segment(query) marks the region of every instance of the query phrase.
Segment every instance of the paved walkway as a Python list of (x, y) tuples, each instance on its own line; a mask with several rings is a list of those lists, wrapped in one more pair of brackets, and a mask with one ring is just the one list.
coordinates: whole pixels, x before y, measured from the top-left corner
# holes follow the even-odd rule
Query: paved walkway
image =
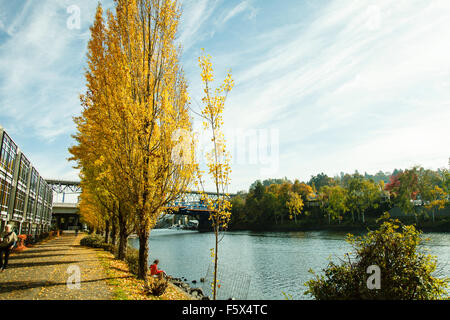
[[(25, 300), (53, 300), (58, 299), (63, 300), (108, 300), (112, 298), (112, 292), (107, 284), (107, 279), (94, 249), (79, 246), (80, 239), (85, 235), (66, 234), (62, 236), (10, 256), (8, 268), (0, 274), (0, 300), (12, 299)], [(80, 289), (74, 288), (70, 289), (67, 285), (69, 276), (74, 276), (78, 265), (81, 275)]]

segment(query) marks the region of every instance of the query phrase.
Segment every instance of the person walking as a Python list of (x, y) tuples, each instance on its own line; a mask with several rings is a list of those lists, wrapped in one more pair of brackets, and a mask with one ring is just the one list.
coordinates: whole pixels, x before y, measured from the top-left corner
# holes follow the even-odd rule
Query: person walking
[(2, 235), (0, 239), (0, 271), (1, 271), (5, 270), (8, 264), (8, 260), (11, 249), (13, 248), (17, 241), (17, 236), (13, 230), (11, 225), (7, 225), (5, 228), (5, 231)]

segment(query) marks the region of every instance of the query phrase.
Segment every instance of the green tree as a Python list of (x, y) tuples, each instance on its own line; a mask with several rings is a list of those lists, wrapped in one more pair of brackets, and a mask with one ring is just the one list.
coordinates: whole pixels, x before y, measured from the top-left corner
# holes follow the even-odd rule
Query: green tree
[[(435, 223), (435, 209), (443, 206), (439, 202), (440, 198), (444, 196), (442, 189), (437, 186), (441, 183), (441, 178), (437, 172), (427, 169), (420, 168), (418, 172), (418, 186), (419, 196), (422, 203), (423, 213), (427, 209), (431, 209), (432, 213), (432, 219)], [(433, 204), (430, 206), (431, 202)]]
[(315, 176), (311, 176), (311, 178), (308, 183), (311, 186), (315, 185), (315, 188), (319, 190), (322, 187), (327, 185), (331, 185), (335, 184), (335, 180), (334, 182), (333, 178), (329, 177), (325, 174), (323, 173), (321, 173)]
[(450, 194), (450, 171), (446, 169), (445, 169), (441, 171), (442, 177), (442, 189), (448, 194)]
[(260, 203), (260, 213), (261, 211), (260, 219), (261, 223), (266, 223), (275, 221), (276, 224), (277, 222), (277, 215), (279, 211), (279, 207), (280, 205), (278, 201), (277, 195), (271, 192), (266, 192), (263, 197)]
[(337, 219), (341, 220), (343, 215), (349, 210), (347, 206), (347, 190), (339, 185), (333, 186), (324, 186), (320, 189), (319, 194), (319, 198), (321, 203), (321, 207), (327, 215), (329, 224), (331, 224), (331, 220)]
[(348, 185), (348, 195), (347, 202), (350, 212), (351, 210), (353, 222), (354, 220), (354, 212), (357, 212), (361, 217), (362, 222), (365, 223), (365, 214), (366, 210), (372, 207), (376, 208), (381, 200), (381, 192), (380, 185), (376, 184), (372, 181), (363, 179), (362, 176), (356, 176), (349, 180)]
[(446, 205), (448, 202), (448, 194), (441, 188), (437, 186), (433, 186), (435, 187), (431, 190), (427, 203), (423, 206), (427, 209), (432, 211), (432, 219), (434, 223), (435, 221), (435, 211), (438, 209), (443, 209)]
[(250, 188), (250, 192), (253, 192), (254, 196), (255, 194), (256, 199), (261, 200), (263, 196), (265, 189), (263, 185), (260, 180), (257, 180)]
[(266, 189), (263, 199), (261, 203), (261, 211), (265, 212), (265, 217), (269, 214), (269, 209), (274, 220), (277, 225), (279, 220), (282, 224), (284, 212), (286, 208), (285, 204), (287, 201), (287, 191), (285, 199), (283, 196), (283, 191), (281, 191), (281, 184), (270, 184)]
[[(437, 265), (436, 257), (422, 252), (419, 247), (422, 242), (420, 231), (416, 230), (414, 226), (405, 226), (398, 220), (391, 220), (387, 214), (382, 217), (383, 222), (378, 230), (372, 231), (362, 237), (348, 236), (347, 241), (353, 246), (354, 254), (347, 253), (339, 265), (331, 261), (321, 276), (317, 275), (312, 279), (305, 283), (308, 289), (305, 294), (310, 295), (319, 300), (380, 299), (397, 300), (395, 299), (418, 300), (443, 299), (447, 297), (446, 289), (449, 278), (439, 278), (434, 275)], [(369, 278), (368, 267), (377, 266), (380, 271), (380, 289), (369, 289), (368, 282)]]
[(232, 214), (231, 217), (230, 225), (234, 227), (237, 226), (242, 225), (247, 223), (246, 202), (245, 197), (246, 199), (246, 194), (242, 193), (238, 193), (236, 196), (231, 199), (231, 206), (232, 204), (231, 210)]

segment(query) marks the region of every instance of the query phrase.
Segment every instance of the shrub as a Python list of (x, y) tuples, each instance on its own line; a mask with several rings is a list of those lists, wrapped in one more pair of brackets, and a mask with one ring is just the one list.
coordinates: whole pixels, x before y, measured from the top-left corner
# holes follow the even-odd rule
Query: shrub
[(136, 249), (129, 247), (128, 246), (127, 251), (125, 256), (125, 260), (128, 265), (129, 269), (130, 272), (134, 274), (138, 274), (139, 256), (139, 251)]
[(145, 290), (147, 294), (150, 294), (156, 296), (160, 296), (164, 293), (168, 286), (168, 281), (164, 279), (151, 279), (146, 281)]
[[(379, 218), (384, 221), (378, 230), (370, 232), (362, 237), (356, 237), (349, 235), (347, 239), (354, 249), (354, 259), (348, 253), (340, 265), (330, 262), (327, 268), (323, 270), (324, 274), (316, 277), (305, 284), (308, 288), (305, 294), (309, 294), (320, 300), (325, 299), (345, 300), (350, 299), (377, 299), (402, 300), (441, 299), (446, 297), (447, 279), (442, 279), (435, 277), (437, 262), (436, 257), (419, 251), (419, 246), (423, 240), (420, 237), (421, 232), (416, 230), (414, 226), (405, 226), (398, 220), (391, 220), (387, 214)], [(380, 289), (369, 289), (368, 282), (370, 274), (368, 267), (374, 265), (378, 266), (380, 271)]]
[(31, 245), (35, 243), (35, 239), (33, 235), (29, 234), (28, 234), (26, 239), (25, 240), (25, 244), (26, 246)]
[(96, 248), (102, 248), (104, 243), (103, 240), (103, 238), (97, 235), (90, 235), (85, 237), (80, 241), (80, 245)]
[(102, 243), (101, 247), (105, 250), (111, 252), (111, 253), (115, 253), (116, 252), (116, 248), (113, 244), (107, 243)]
[(41, 234), (41, 238), (44, 239), (51, 237), (50, 236), (49, 232), (44, 232)]

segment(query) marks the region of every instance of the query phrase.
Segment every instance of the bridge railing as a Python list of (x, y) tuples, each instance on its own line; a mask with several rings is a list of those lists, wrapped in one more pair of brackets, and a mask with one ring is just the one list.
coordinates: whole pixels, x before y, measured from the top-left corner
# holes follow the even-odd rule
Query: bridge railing
[(188, 202), (186, 201), (176, 201), (168, 205), (168, 208), (182, 208), (188, 210), (208, 210), (208, 209), (207, 205), (199, 201)]

